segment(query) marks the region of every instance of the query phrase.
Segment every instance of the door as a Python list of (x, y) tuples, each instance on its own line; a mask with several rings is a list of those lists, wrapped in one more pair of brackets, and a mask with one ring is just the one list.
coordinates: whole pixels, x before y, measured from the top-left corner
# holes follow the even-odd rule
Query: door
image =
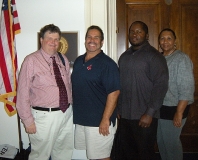
[(198, 0), (172, 0), (172, 4), (168, 5), (165, 2), (165, 0), (117, 0), (117, 29), (117, 42), (118, 58), (129, 46), (128, 37), (127, 37), (130, 24), (134, 21), (139, 20), (144, 22), (148, 25), (149, 31), (149, 43), (159, 50), (158, 39), (158, 35), (160, 31), (164, 28), (170, 28), (174, 30), (177, 36), (177, 48), (188, 54), (193, 62), (194, 66), (195, 88), (195, 100), (191, 107), (187, 120), (182, 132), (181, 136), (184, 152), (198, 152), (198, 33), (197, 29), (198, 23)]

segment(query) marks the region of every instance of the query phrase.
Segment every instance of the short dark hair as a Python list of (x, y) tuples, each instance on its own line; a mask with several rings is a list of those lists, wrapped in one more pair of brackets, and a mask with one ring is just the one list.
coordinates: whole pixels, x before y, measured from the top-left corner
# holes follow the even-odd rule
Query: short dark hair
[(48, 25), (47, 25), (40, 29), (40, 34), (39, 32), (40, 38), (44, 38), (45, 33), (48, 31), (50, 31), (50, 33), (58, 33), (61, 38), (61, 32), (58, 26), (53, 25), (55, 24), (50, 24)]
[(162, 33), (162, 32), (167, 31), (171, 32), (176, 40), (176, 34), (175, 33), (172, 29), (168, 28), (164, 28), (159, 34), (158, 39), (159, 40)]
[(91, 26), (87, 29), (87, 31), (85, 37), (86, 40), (87, 36), (87, 35), (90, 30), (95, 29), (99, 31), (101, 35), (101, 41), (105, 40), (104, 39), (104, 34), (102, 30), (99, 26), (93, 25)]
[(148, 27), (144, 22), (140, 21), (137, 21), (133, 22), (129, 28), (129, 32), (130, 34), (130, 29), (133, 24), (140, 24), (141, 25), (143, 30), (144, 30), (147, 35), (148, 33)]

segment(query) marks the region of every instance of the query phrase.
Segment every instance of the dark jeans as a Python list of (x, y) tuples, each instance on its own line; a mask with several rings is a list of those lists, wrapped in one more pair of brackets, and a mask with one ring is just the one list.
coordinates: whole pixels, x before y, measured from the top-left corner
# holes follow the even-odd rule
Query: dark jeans
[(121, 134), (121, 139), (122, 157), (123, 160), (154, 160), (156, 159), (155, 155), (154, 146), (156, 142), (157, 127), (158, 123), (158, 119), (154, 118), (153, 119), (151, 124), (150, 127), (146, 128), (143, 128), (139, 126), (139, 120), (129, 120), (121, 118), (120, 120)]

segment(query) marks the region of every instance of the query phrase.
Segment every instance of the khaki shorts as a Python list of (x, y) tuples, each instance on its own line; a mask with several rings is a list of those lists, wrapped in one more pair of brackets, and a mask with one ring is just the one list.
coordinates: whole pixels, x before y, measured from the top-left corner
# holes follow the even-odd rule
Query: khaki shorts
[(109, 132), (111, 133), (107, 136), (103, 136), (102, 134), (99, 134), (99, 127), (90, 127), (78, 125), (76, 123), (75, 128), (75, 137), (74, 144), (76, 149), (81, 150), (86, 150), (87, 154), (87, 158), (92, 159), (100, 159), (110, 157), (110, 155), (113, 143), (114, 135), (116, 131), (116, 124), (113, 128), (113, 123), (109, 128)]

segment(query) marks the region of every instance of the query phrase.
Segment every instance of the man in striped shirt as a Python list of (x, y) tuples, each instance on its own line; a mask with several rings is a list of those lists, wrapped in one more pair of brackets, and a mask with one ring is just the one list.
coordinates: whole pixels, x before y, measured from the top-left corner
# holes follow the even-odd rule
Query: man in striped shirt
[(26, 131), (29, 135), (29, 137), (31, 144), (31, 152), (29, 156), (29, 160), (49, 160), (50, 155), (53, 160), (63, 160), (72, 158), (73, 148), (73, 115), (72, 106), (68, 104), (66, 112), (62, 112), (59, 107), (59, 88), (55, 78), (55, 74), (53, 69), (52, 56), (55, 57), (55, 60), (59, 68), (61, 76), (65, 86), (67, 93), (68, 99), (68, 103), (71, 104), (72, 102), (71, 90), (70, 73), (69, 60), (63, 55), (65, 66), (61, 59), (58, 55), (57, 51), (59, 46), (59, 41), (61, 37), (61, 32), (59, 28), (52, 24), (50, 24), (43, 27), (40, 31), (40, 38), (41, 48), (37, 51), (28, 55), (24, 60), (20, 70), (18, 86), (17, 97), (17, 103), (16, 105), (18, 113), (24, 125)]

